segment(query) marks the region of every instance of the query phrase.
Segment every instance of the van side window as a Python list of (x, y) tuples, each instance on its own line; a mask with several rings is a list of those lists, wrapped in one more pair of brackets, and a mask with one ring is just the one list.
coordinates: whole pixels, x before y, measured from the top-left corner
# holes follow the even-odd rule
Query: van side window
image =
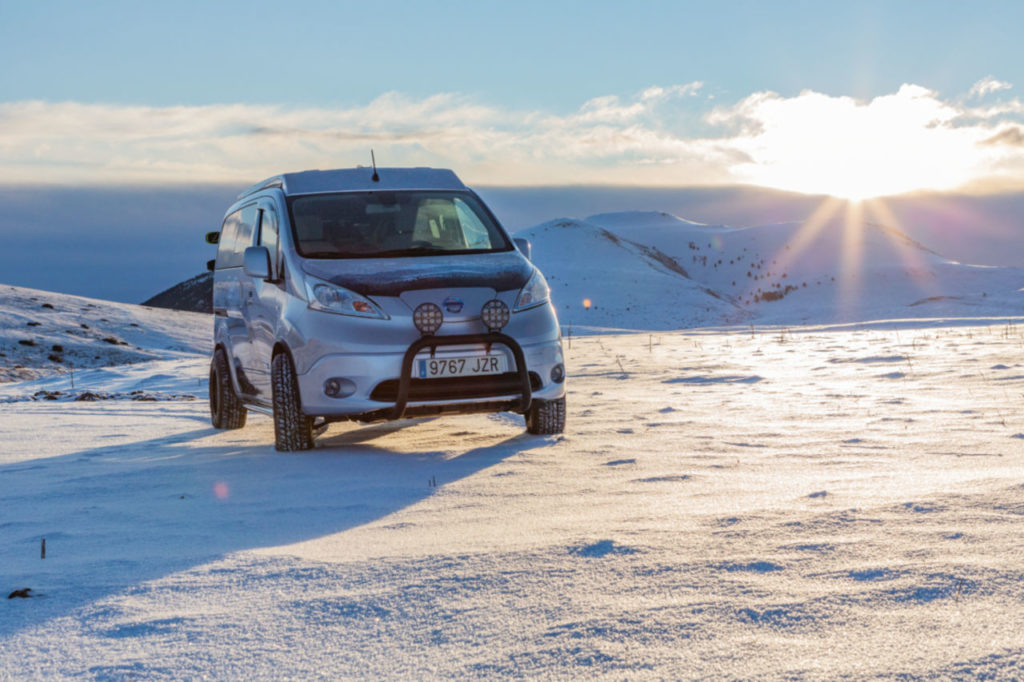
[(232, 267), (233, 254), (239, 225), (241, 221), (241, 211), (236, 211), (225, 218), (221, 230), (216, 260), (216, 268), (221, 268)]
[(255, 222), (258, 216), (256, 205), (253, 204), (231, 214), (225, 219), (222, 228), (217, 255), (216, 268), (242, 267), (243, 263), (243, 255), (245, 248), (252, 245)]
[(255, 228), (259, 216), (257, 206), (255, 204), (241, 208), (241, 221), (236, 239), (234, 250), (238, 266), (242, 266), (244, 259), (243, 255), (246, 248), (253, 245)]
[(276, 213), (272, 208), (266, 208), (261, 210), (259, 237), (256, 245), (265, 246), (268, 250), (270, 255), (271, 267), (271, 279), (279, 279), (279, 254), (278, 245), (279, 241), (278, 232), (278, 225)]

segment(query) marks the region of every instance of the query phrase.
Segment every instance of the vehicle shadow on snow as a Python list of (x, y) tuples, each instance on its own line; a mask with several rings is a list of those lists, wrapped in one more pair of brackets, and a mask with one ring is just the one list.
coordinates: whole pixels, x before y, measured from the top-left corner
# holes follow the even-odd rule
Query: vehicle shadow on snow
[[(555, 440), (526, 434), (506, 424), (491, 424), (471, 432), (447, 434), (422, 420), (408, 420), (325, 434), (312, 452), (278, 453), (271, 445), (231, 442), (233, 433), (204, 428), (126, 444), (88, 449), (61, 456), (0, 466), (0, 501), (5, 511), (0, 526), (0, 591), (31, 587), (40, 599), (4, 601), (22, 604), (0, 620), (0, 635), (7, 635), (155, 579), (215, 561), (237, 551), (286, 545), (338, 533), (385, 517), (436, 494), (445, 484), (473, 475), (523, 451), (552, 445)], [(416, 447), (423, 443), (443, 443), (445, 449), (427, 450)], [(413, 440), (406, 432), (422, 425), (428, 429)], [(40, 542), (47, 538), (47, 559), (40, 560)]]

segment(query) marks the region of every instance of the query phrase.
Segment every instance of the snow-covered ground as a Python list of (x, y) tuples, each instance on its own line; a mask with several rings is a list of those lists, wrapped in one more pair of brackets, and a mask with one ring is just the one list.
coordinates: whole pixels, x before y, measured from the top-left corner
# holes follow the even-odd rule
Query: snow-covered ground
[[(520, 417), (475, 415), (364, 426), (335, 424), (309, 453), (274, 452), (271, 421), (255, 414), (240, 432), (211, 429), (206, 401), (208, 318), (114, 304), (101, 314), (79, 299), (21, 289), (1, 300), (5, 352), (16, 353), (25, 379), (0, 387), (0, 589), (32, 591), (0, 603), (0, 679), (577, 677), (630, 678), (1014, 678), (1024, 675), (1024, 572), (1020, 527), (1024, 517), (1024, 327), (1013, 270), (989, 269), (974, 279), (933, 253), (921, 266), (936, 277), (899, 279), (880, 315), (849, 324), (821, 295), (748, 303), (711, 267), (677, 258), (678, 240), (655, 243), (636, 216), (614, 230), (608, 217), (538, 225), (531, 236), (567, 326), (632, 328), (632, 333), (578, 335), (566, 339), (569, 390), (568, 431), (559, 437), (527, 436)], [(33, 350), (69, 341), (55, 330), (95, 329), (102, 315), (103, 332), (130, 345), (88, 339), (94, 366), (70, 371)], [(554, 242), (540, 238), (583, 233), (574, 271), (544, 264)], [(697, 226), (688, 229), (716, 232), (735, 259), (755, 233)], [(732, 327), (674, 330), (655, 313), (670, 309), (701, 324)], [(133, 353), (131, 363), (100, 367), (103, 347)], [(908, 297), (929, 280), (942, 293)], [(26, 330), (38, 345), (13, 348)], [(892, 281), (905, 260), (883, 273)], [(86, 392), (111, 400), (75, 400)], [(952, 306), (928, 316), (929, 304)]]

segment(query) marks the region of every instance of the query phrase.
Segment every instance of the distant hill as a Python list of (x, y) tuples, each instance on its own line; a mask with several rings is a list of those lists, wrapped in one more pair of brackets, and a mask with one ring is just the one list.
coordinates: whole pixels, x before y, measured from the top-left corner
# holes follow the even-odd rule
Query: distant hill
[(206, 272), (175, 285), (159, 293), (142, 303), (148, 306), (193, 312), (206, 313), (212, 313), (212, 292), (213, 282), (212, 273)]
[[(94, 368), (129, 365), (167, 358), (207, 353), (212, 346), (212, 316), (164, 310), (19, 287), (4, 285), (0, 287), (0, 383), (66, 374), (70, 377)], [(78, 387), (88, 386), (80, 381)]]
[[(948, 260), (896, 229), (840, 214), (823, 219), (741, 228), (694, 223), (666, 213), (633, 211), (589, 216), (585, 222), (656, 251), (677, 262), (694, 282), (741, 306), (753, 321), (763, 324), (808, 324), (925, 317), (984, 317), (1020, 314), (1023, 302), (1024, 268), (971, 266)], [(563, 244), (545, 245), (545, 235), (535, 233), (534, 255), (549, 250), (561, 255), (550, 264), (556, 273), (571, 251)], [(613, 272), (601, 259), (586, 258), (592, 271)], [(654, 309), (663, 297), (653, 296), (647, 304)], [(691, 302), (699, 310), (704, 304), (700, 301)], [(576, 261), (583, 258), (584, 251), (575, 254)], [(580, 315), (562, 321), (580, 321)]]
[(562, 217), (516, 233), (517, 237), (526, 237), (533, 245), (533, 260), (543, 272), (551, 289), (553, 302), (563, 326), (623, 329), (665, 330), (746, 322), (751, 316), (736, 299), (693, 279), (679, 262), (656, 247), (633, 241), (587, 221)]

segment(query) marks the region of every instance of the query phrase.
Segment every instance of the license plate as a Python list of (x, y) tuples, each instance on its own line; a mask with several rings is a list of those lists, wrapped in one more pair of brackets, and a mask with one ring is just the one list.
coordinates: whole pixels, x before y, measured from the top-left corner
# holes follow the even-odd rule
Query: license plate
[(507, 371), (507, 358), (502, 355), (488, 355), (484, 356), (450, 357), (427, 358), (418, 360), (418, 376), (425, 379), (436, 378), (470, 376), (500, 374)]

